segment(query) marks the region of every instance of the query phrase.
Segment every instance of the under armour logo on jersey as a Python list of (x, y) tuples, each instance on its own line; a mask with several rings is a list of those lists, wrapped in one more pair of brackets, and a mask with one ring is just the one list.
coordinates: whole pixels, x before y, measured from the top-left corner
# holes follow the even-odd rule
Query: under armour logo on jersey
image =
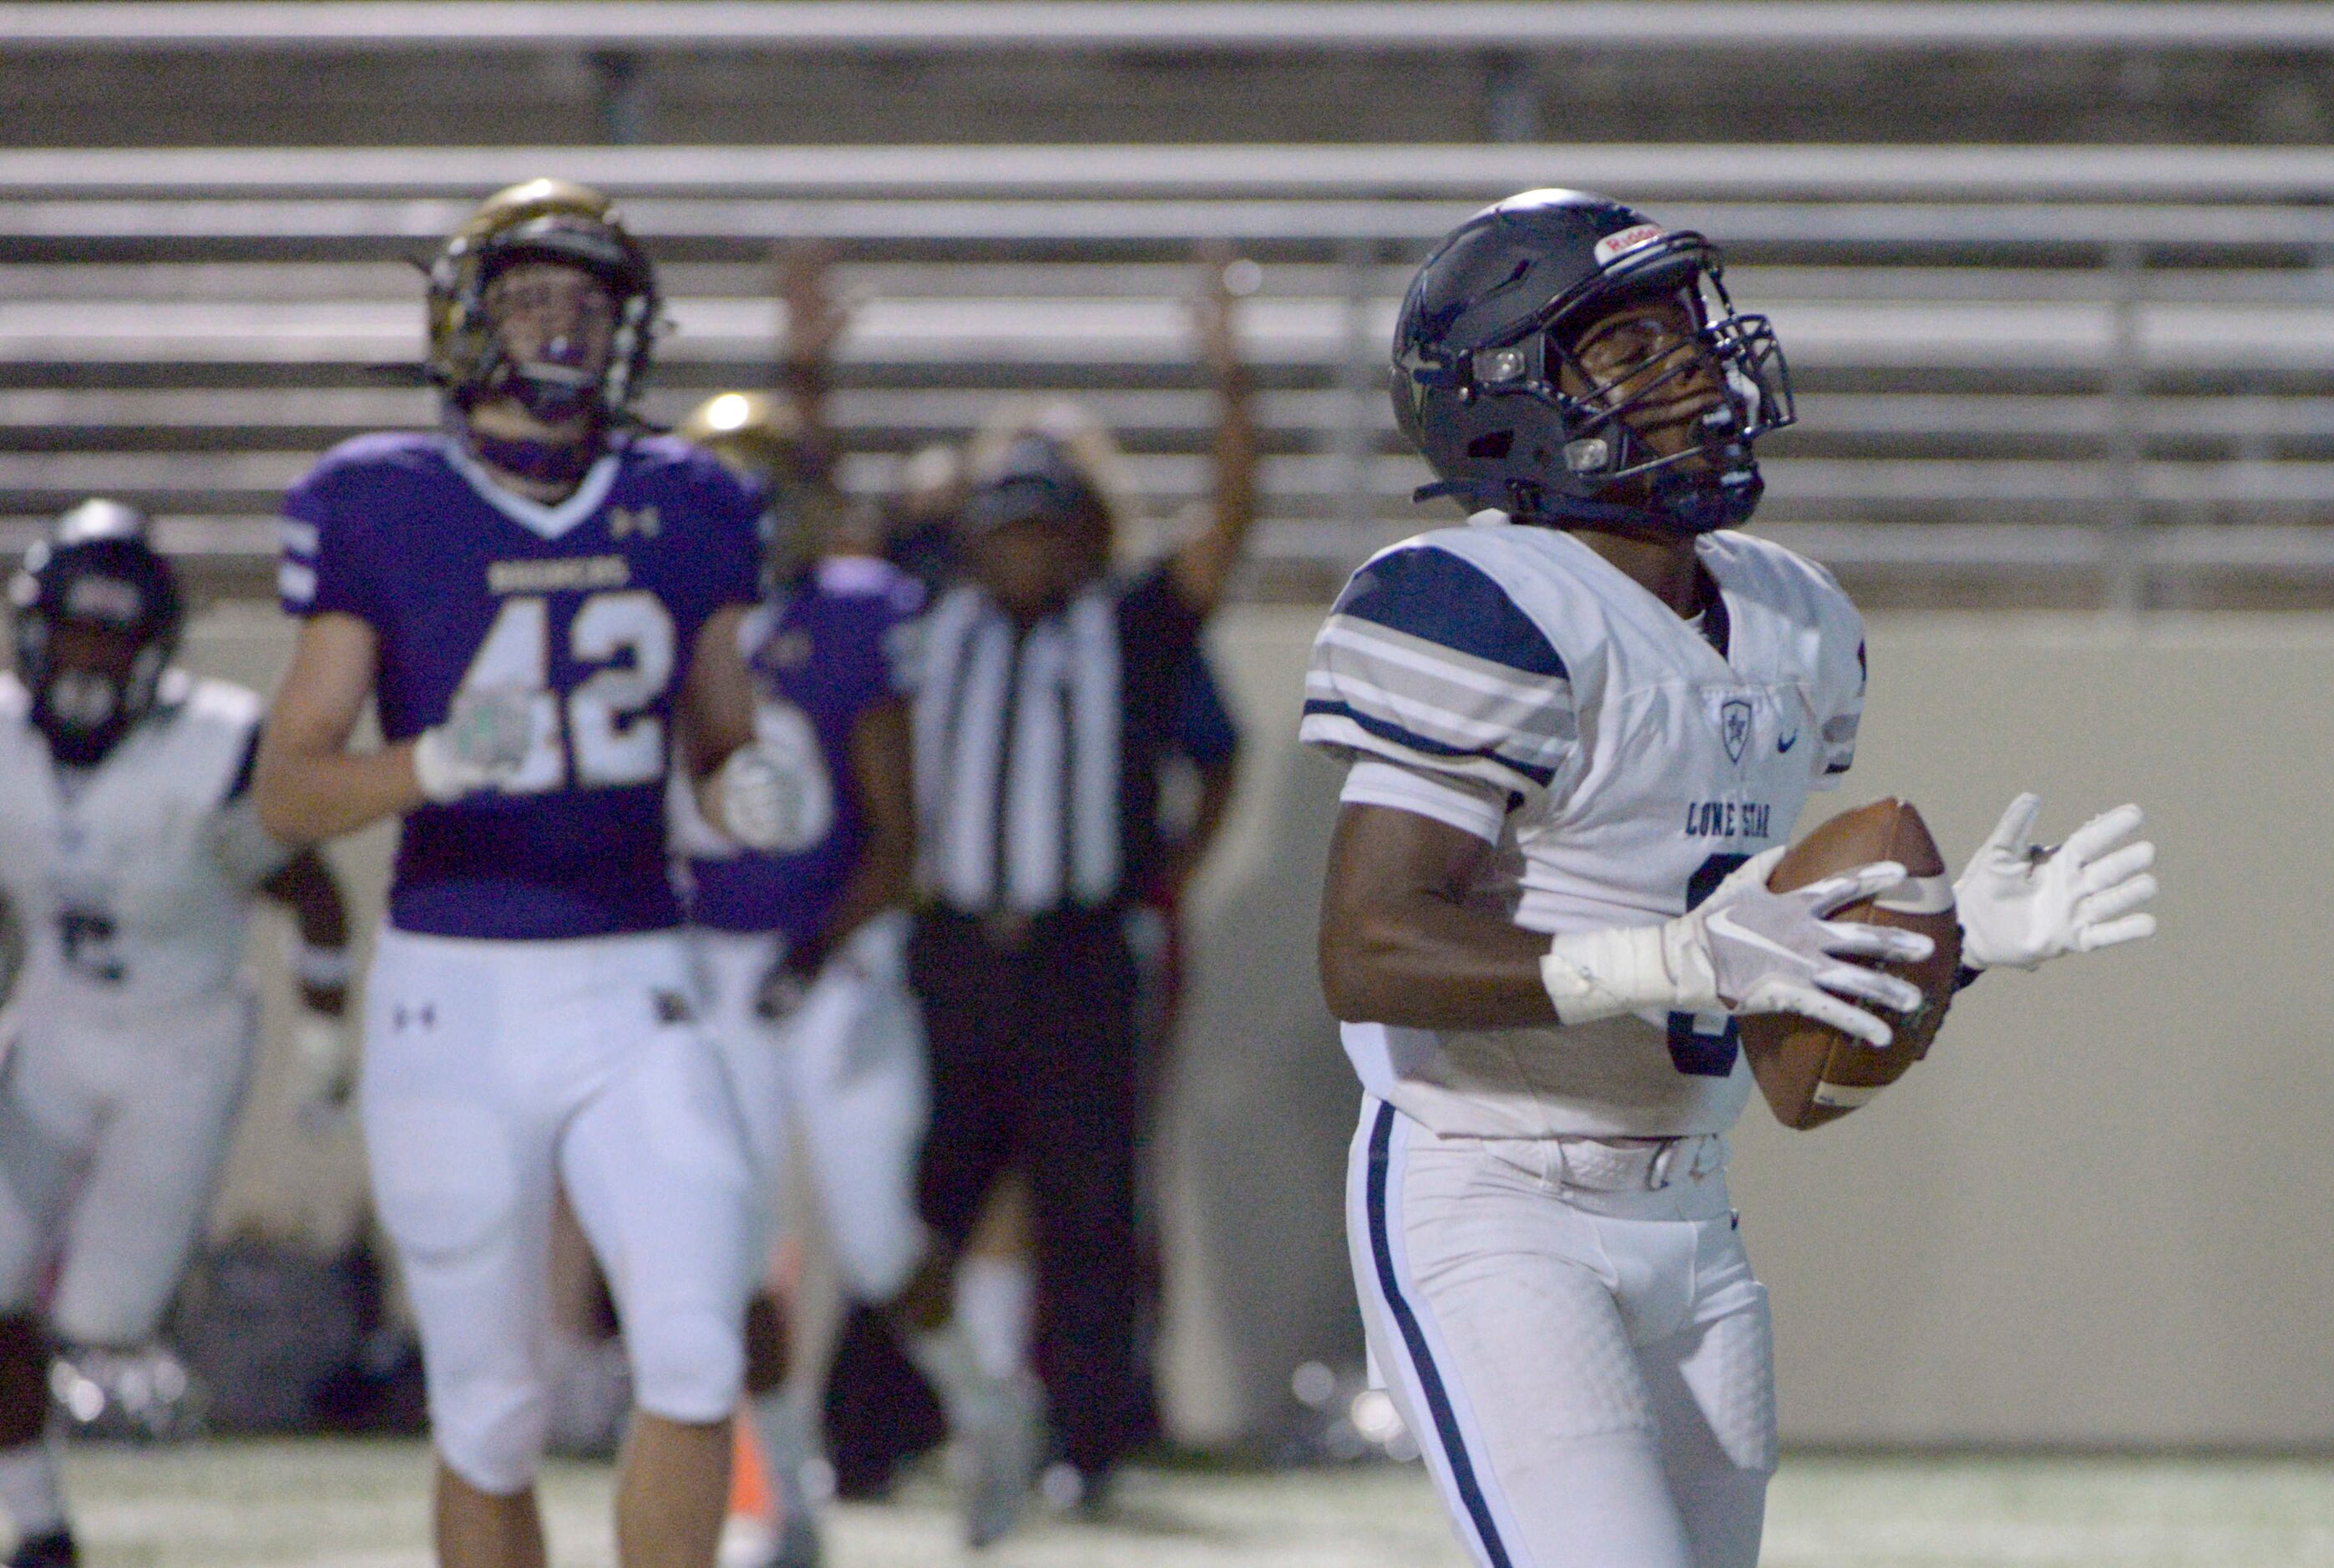
[(1741, 762), (1746, 750), (1752, 723), (1752, 709), (1749, 700), (1731, 697), (1722, 705), (1720, 723), (1722, 741), (1731, 760), (1739, 765)]
[(622, 539), (633, 534), (647, 539), (656, 537), (661, 532), (661, 519), (657, 506), (650, 505), (635, 509), (619, 507), (612, 508), (609, 516), (609, 533), (612, 539)]

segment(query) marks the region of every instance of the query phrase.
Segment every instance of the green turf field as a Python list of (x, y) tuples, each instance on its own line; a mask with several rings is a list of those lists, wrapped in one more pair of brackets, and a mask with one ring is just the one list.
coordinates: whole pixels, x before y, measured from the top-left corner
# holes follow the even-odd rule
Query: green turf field
[[(2334, 1466), (2303, 1460), (1803, 1457), (1788, 1458), (1772, 1494), (1765, 1563), (1770, 1568), (2334, 1568)], [(73, 1449), (67, 1476), (92, 1568), (427, 1568), (423, 1450), (403, 1444), (270, 1441), (144, 1450)], [(1273, 1474), (1141, 1471), (1129, 1476), (1116, 1519), (1104, 1526), (1045, 1519), (979, 1560), (998, 1568), (1459, 1568), (1463, 1563), (1416, 1466)], [(829, 1568), (915, 1568), (962, 1559), (944, 1489), (919, 1482), (892, 1505), (837, 1507), (831, 1515)], [(545, 1494), (556, 1568), (610, 1568), (606, 1469), (562, 1464), (546, 1474)]]

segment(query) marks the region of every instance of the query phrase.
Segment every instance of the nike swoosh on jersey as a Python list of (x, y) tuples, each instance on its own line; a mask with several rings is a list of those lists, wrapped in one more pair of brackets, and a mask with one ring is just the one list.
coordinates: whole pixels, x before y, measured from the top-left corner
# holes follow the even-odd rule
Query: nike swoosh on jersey
[(1794, 748), (1800, 733), (1795, 730), (1789, 737), (1779, 737), (1776, 747), (1778, 754), (1786, 754)]

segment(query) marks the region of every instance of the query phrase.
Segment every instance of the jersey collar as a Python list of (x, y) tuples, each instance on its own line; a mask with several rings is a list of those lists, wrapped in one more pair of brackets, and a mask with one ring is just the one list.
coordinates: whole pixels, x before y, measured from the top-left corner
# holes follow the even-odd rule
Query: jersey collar
[(596, 513), (617, 480), (621, 456), (613, 448), (603, 454), (587, 472), (574, 492), (556, 505), (545, 505), (518, 495), (497, 483), (457, 438), (442, 433), (438, 438), (448, 461), (478, 497), (517, 524), (548, 542), (561, 538)]
[(1658, 630), (1658, 635), (1683, 640), (1739, 679), (1743, 649), (1743, 620), (1728, 582), (1731, 554), (1714, 544), (1714, 534), (1703, 534), (1694, 540), (1697, 555), (1719, 591), (1718, 607), (1729, 627), (1729, 650), (1722, 654), (1688, 619), (1680, 616), (1636, 580), (1563, 529), (1548, 529), (1548, 534), (1588, 563), (1587, 569), (1623, 585), (1618, 603), (1642, 625)]

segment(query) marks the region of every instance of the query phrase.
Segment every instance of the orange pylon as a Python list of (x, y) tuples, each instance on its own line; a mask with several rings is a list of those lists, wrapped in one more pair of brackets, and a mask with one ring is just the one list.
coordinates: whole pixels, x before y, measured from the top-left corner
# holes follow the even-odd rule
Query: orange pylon
[(727, 1511), (731, 1516), (743, 1515), (765, 1521), (773, 1519), (776, 1508), (752, 1424), (742, 1416), (733, 1419), (733, 1448), (730, 1494)]

